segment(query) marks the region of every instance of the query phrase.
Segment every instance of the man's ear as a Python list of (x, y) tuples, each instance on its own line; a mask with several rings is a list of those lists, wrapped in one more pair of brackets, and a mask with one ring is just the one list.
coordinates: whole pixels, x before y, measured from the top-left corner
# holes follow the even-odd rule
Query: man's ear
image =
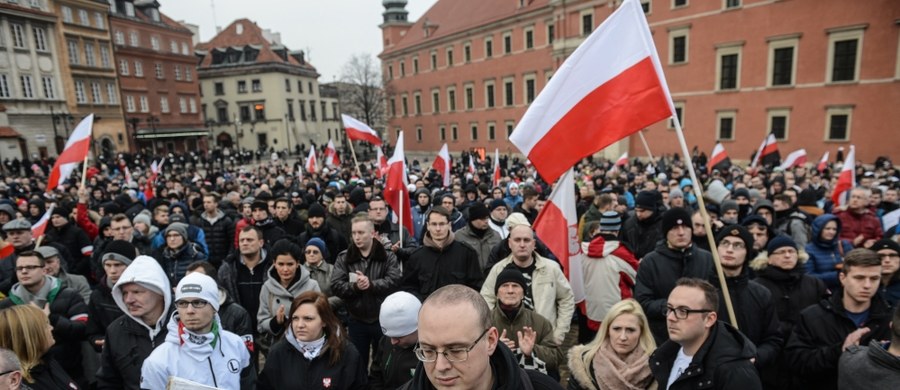
[(704, 324), (706, 328), (710, 328), (716, 323), (718, 315), (716, 311), (711, 311), (713, 312), (708, 313)]
[(493, 355), (499, 341), (499, 334), (497, 328), (492, 326), (488, 331), (486, 336), (488, 344), (488, 354)]

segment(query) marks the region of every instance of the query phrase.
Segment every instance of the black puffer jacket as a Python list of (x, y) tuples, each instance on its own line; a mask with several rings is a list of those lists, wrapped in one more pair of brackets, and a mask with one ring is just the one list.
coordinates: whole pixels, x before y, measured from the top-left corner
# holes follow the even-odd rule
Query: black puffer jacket
[(669, 293), (673, 290), (678, 279), (682, 277), (692, 277), (710, 281), (716, 278), (712, 256), (710, 252), (692, 246), (684, 250), (680, 251), (669, 248), (665, 242), (657, 245), (656, 250), (644, 256), (638, 269), (634, 291), (634, 297), (641, 305), (648, 318), (649, 325), (658, 346), (668, 339), (664, 310)]
[[(842, 302), (843, 291), (836, 291), (831, 297), (805, 309), (800, 314), (800, 318), (786, 346), (786, 354), (790, 366), (799, 377), (804, 389), (837, 389), (839, 360), (842, 353), (842, 347), (847, 335), (858, 329), (856, 325), (847, 315)], [(885, 340), (891, 337), (890, 323), (892, 315), (891, 310), (880, 295), (875, 295), (869, 310), (869, 320), (863, 325), (871, 330), (860, 339), (859, 345), (868, 345), (871, 340)]]
[[(765, 287), (755, 282), (750, 280), (750, 269), (744, 266), (741, 274), (735, 277), (725, 277), (740, 332), (756, 345), (757, 353), (755, 365), (760, 370), (772, 366), (783, 346), (785, 340), (779, 329), (779, 323), (771, 292)], [(724, 296), (717, 276), (711, 281), (719, 290), (720, 305), (718, 311), (718, 320), (730, 323)]]
[(396, 389), (410, 380), (415, 369), (418, 365), (419, 361), (415, 354), (413, 345), (406, 347), (402, 347), (398, 345), (393, 345), (389, 337), (383, 336), (380, 341), (377, 353), (374, 354), (369, 375), (369, 386), (371, 390), (391, 390)]
[(259, 377), (257, 384), (257, 390), (285, 390), (326, 389), (345, 390), (368, 389), (366, 375), (366, 368), (362, 363), (359, 353), (351, 343), (345, 342), (342, 349), (341, 358), (334, 366), (329, 363), (330, 356), (328, 349), (324, 349), (315, 359), (306, 359), (293, 342), (295, 338), (289, 329), (287, 335), (273, 346), (267, 358), (267, 362)]
[(637, 217), (633, 215), (624, 222), (620, 239), (623, 242), (627, 243), (632, 250), (636, 258), (641, 259), (654, 250), (660, 240), (664, 238), (664, 234), (661, 231), (661, 210), (657, 210), (647, 219), (640, 221)]
[(246, 341), (253, 341), (254, 335), (253, 323), (249, 313), (245, 308), (233, 300), (222, 287), (219, 291), (220, 303), (220, 309), (218, 313), (220, 317), (222, 328), (241, 337)]
[[(694, 355), (692, 361), (679, 378), (674, 381), (669, 390), (718, 389), (739, 390), (761, 390), (762, 386), (756, 369), (750, 360), (757, 354), (753, 343), (737, 330), (726, 323), (717, 322), (710, 331), (709, 335), (700, 348)], [(650, 368), (661, 389), (668, 383), (670, 372), (681, 346), (671, 341), (666, 341), (650, 356)]]
[(222, 261), (229, 253), (233, 243), (235, 222), (222, 211), (217, 209), (217, 217), (212, 224), (203, 214), (191, 218), (191, 224), (198, 227), (204, 231), (205, 239), (209, 249), (209, 262), (218, 268)]
[(328, 251), (328, 255), (324, 260), (330, 264), (334, 264), (338, 254), (342, 251), (348, 248), (347, 240), (336, 230), (328, 224), (324, 222), (318, 229), (314, 229), (308, 222), (303, 233), (299, 235), (297, 242), (301, 248), (305, 248), (308, 241), (316, 236), (325, 242)]
[(105, 338), (107, 328), (111, 323), (124, 314), (124, 313), (116, 304), (112, 296), (110, 287), (107, 286), (107, 280), (105, 275), (98, 285), (92, 292), (88, 307), (89, 315), (87, 325), (87, 331), (88, 341), (99, 353), (102, 348), (94, 343), (97, 340), (101, 340)]
[(174, 251), (165, 246), (159, 248), (155, 251), (153, 256), (159, 263), (168, 277), (172, 286), (176, 286), (178, 283), (186, 274), (188, 265), (196, 261), (206, 260), (206, 255), (202, 252), (197, 244), (188, 242), (179, 249)]
[[(156, 347), (164, 343), (167, 336), (168, 331), (166, 326), (161, 326), (159, 331), (151, 341), (148, 328), (138, 323), (127, 315), (123, 315), (113, 322), (107, 329), (106, 339), (101, 356), (100, 368), (96, 374), (98, 390), (140, 390), (141, 369), (144, 361)], [(162, 317), (170, 319), (171, 311)]]
[(84, 255), (84, 250), (93, 251), (92, 243), (86, 233), (71, 222), (69, 222), (58, 228), (52, 226), (48, 226), (45, 239), (47, 243), (58, 243), (69, 250), (72, 262), (69, 265), (68, 272), (88, 277), (91, 273), (91, 268), (89, 262), (90, 258)]
[(451, 284), (462, 284), (479, 291), (484, 279), (477, 252), (469, 246), (461, 242), (455, 240), (442, 248), (437, 247), (430, 238), (430, 233), (426, 233), (423, 239), (424, 245), (416, 250), (404, 265), (403, 274), (402, 290), (412, 293), (422, 300), (439, 288)]
[[(380, 307), (386, 297), (399, 289), (402, 276), (400, 266), (396, 256), (391, 252), (387, 252), (378, 239), (373, 239), (373, 245), (371, 249), (368, 261), (363, 261), (358, 248), (354, 245), (339, 254), (335, 262), (331, 282), (332, 291), (343, 300), (350, 315), (355, 319), (368, 323), (373, 323), (379, 320)], [(370, 288), (364, 291), (358, 290), (355, 284), (350, 284), (348, 275), (358, 270), (370, 279)]]

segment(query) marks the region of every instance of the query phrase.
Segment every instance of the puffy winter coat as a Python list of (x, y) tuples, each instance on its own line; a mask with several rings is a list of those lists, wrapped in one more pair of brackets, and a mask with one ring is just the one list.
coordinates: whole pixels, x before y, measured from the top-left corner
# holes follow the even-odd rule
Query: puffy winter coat
[[(805, 264), (806, 273), (822, 280), (828, 288), (833, 289), (839, 288), (840, 284), (838, 280), (838, 271), (836, 265), (841, 263), (844, 255), (853, 249), (852, 244), (848, 241), (841, 239), (839, 234), (842, 230), (842, 221), (836, 216), (832, 214), (826, 214), (816, 218), (813, 222), (811, 227), (812, 231), (812, 238), (805, 248), (808, 255), (809, 259)], [(833, 239), (825, 241), (822, 237), (822, 232), (826, 224), (831, 221), (836, 221), (838, 233)]]
[(118, 318), (125, 314), (117, 305), (112, 295), (112, 290), (107, 284), (106, 276), (104, 276), (91, 294), (91, 299), (88, 305), (88, 319), (86, 332), (90, 343), (99, 353), (103, 347), (95, 345), (94, 341), (104, 339), (109, 325)]
[(171, 285), (176, 285), (186, 274), (188, 265), (196, 261), (207, 260), (206, 255), (195, 246), (196, 244), (189, 242), (173, 252), (167, 247), (162, 247), (156, 250), (153, 257), (157, 259), (169, 278)]
[(611, 307), (620, 301), (632, 297), (639, 262), (631, 252), (614, 237), (604, 236), (597, 236), (588, 243), (582, 243), (583, 250), (587, 255), (582, 261), (585, 295), (585, 305), (579, 305), (585, 310), (582, 314), (587, 317), (588, 327), (594, 331), (599, 330), (599, 325)]
[(312, 226), (307, 223), (305, 231), (298, 237), (297, 242), (301, 248), (305, 248), (308, 241), (315, 237), (322, 239), (326, 244), (328, 252), (325, 261), (333, 265), (335, 260), (340, 252), (348, 248), (347, 240), (336, 230), (329, 225), (324, 223), (317, 229), (312, 228)]
[(292, 329), (288, 327), (284, 337), (273, 346), (267, 358), (267, 363), (261, 373), (257, 382), (257, 390), (296, 390), (315, 389), (356, 390), (368, 389), (366, 368), (362, 363), (359, 353), (351, 343), (345, 342), (342, 348), (341, 359), (333, 366), (329, 361), (329, 349), (323, 349), (318, 356), (312, 359), (308, 359), (301, 353)]
[(852, 241), (861, 234), (864, 238), (864, 242), (867, 240), (880, 240), (883, 236), (883, 232), (880, 220), (870, 209), (864, 208), (858, 213), (850, 210), (838, 211), (834, 213), (842, 222), (843, 227), (840, 231), (840, 238)]
[[(496, 304), (491, 313), (491, 322), (497, 329), (498, 333), (506, 332), (506, 337), (516, 343), (517, 348), (512, 350), (520, 364), (526, 368), (537, 370), (544, 373), (557, 371), (564, 360), (564, 356), (560, 346), (553, 340), (553, 324), (543, 317), (531, 310), (521, 306), (511, 320)], [(531, 356), (524, 356), (519, 346), (517, 332), (522, 331), (523, 327), (530, 327), (536, 332), (536, 336)]]
[[(284, 331), (285, 325), (289, 325), (291, 315), (290, 311), (293, 300), (302, 293), (308, 291), (321, 291), (316, 281), (310, 279), (309, 273), (304, 267), (298, 266), (295, 278), (287, 288), (282, 285), (275, 266), (272, 266), (268, 271), (269, 277), (263, 285), (260, 292), (260, 303), (257, 318), (257, 329), (259, 333), (267, 332), (277, 336)], [(279, 324), (275, 318), (280, 306), (284, 306), (285, 312), (285, 320), (284, 324)]]
[(424, 239), (424, 245), (416, 250), (404, 264), (402, 290), (412, 293), (422, 300), (439, 288), (451, 284), (464, 284), (476, 290), (481, 289), (482, 279), (482, 271), (477, 252), (469, 246), (455, 240), (451, 232), (450, 242), (439, 248), (430, 237), (430, 233), (426, 233)]
[[(339, 254), (335, 263), (331, 281), (331, 287), (334, 293), (343, 300), (351, 317), (357, 320), (368, 323), (374, 323), (379, 320), (380, 306), (386, 297), (399, 289), (402, 276), (400, 265), (395, 255), (391, 252), (386, 251), (378, 239), (374, 239), (368, 261), (363, 261), (358, 248), (354, 245)], [(369, 278), (370, 286), (367, 290), (358, 290), (355, 283), (351, 285), (348, 274), (359, 271)]]
[(214, 266), (218, 267), (231, 250), (231, 241), (234, 234), (234, 229), (235, 225), (234, 221), (221, 210), (217, 208), (215, 217), (210, 217), (205, 213), (191, 218), (191, 224), (200, 228), (205, 234), (205, 239), (209, 249), (209, 260)]
[(491, 227), (486, 228), (486, 232), (480, 236), (472, 229), (470, 224), (455, 233), (455, 239), (463, 243), (468, 245), (474, 249), (478, 255), (480, 266), (482, 271), (486, 271), (491, 251), (493, 247), (500, 243), (501, 239), (499, 235)]
[(412, 377), (416, 367), (420, 362), (416, 356), (414, 350), (414, 344), (407, 347), (392, 344), (390, 337), (383, 336), (379, 342), (378, 348), (372, 359), (368, 380), (370, 390), (394, 390), (408, 382)]
[(637, 259), (642, 259), (656, 248), (660, 240), (664, 238), (664, 234), (661, 231), (661, 211), (657, 210), (647, 219), (641, 221), (635, 216), (628, 218), (624, 223), (620, 237), (621, 241), (629, 245)]

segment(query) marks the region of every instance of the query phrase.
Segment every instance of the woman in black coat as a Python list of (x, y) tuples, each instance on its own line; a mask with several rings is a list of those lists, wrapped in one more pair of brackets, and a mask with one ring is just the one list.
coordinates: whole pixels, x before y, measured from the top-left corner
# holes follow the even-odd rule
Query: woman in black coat
[(52, 327), (46, 314), (40, 309), (32, 305), (17, 305), (0, 311), (0, 347), (13, 351), (19, 359), (21, 367), (18, 371), (22, 378), (22, 384), (31, 389), (38, 390), (79, 389), (78, 385), (69, 376), (63, 368), (48, 352), (55, 342), (52, 332)]

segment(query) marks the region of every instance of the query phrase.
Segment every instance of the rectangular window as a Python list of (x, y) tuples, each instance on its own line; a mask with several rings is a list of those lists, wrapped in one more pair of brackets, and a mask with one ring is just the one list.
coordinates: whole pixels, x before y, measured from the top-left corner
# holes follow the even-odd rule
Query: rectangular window
[(237, 92), (240, 93), (246, 93), (247, 91), (246, 81), (244, 80), (241, 80), (237, 81)]
[(134, 75), (137, 77), (143, 77), (144, 75), (142, 63), (143, 62), (139, 60), (135, 60), (134, 65)]
[(94, 49), (95, 47), (93, 43), (88, 42), (84, 44), (85, 54), (86, 65), (92, 67), (96, 67), (95, 51)]
[(471, 140), (473, 141), (477, 141), (478, 139), (478, 128), (477, 124), (472, 124), (470, 127), (470, 132)]
[(164, 71), (163, 64), (161, 63), (155, 63), (155, 75), (157, 79), (164, 79), (165, 76)]
[(847, 39), (833, 42), (833, 54), (831, 80), (832, 82), (849, 81), (854, 81), (856, 78), (856, 71), (858, 47), (858, 39)]
[(217, 116), (218, 122), (223, 124), (225, 123), (229, 123), (229, 117), (227, 107), (223, 106), (221, 107), (217, 107)]
[(586, 12), (581, 15), (581, 19), (582, 27), (581, 31), (583, 36), (588, 36), (592, 32), (594, 27), (593, 24), (593, 12)]
[(250, 109), (251, 108), (247, 105), (241, 105), (239, 108), (240, 121), (244, 122), (248, 122), (252, 121), (252, 117)]
[(175, 40), (171, 40), (170, 43), (170, 49), (171, 53), (176, 54), (180, 53), (179, 52), (179, 48), (178, 44)]
[(11, 96), (11, 91), (9, 87), (8, 76), (5, 74), (0, 74), (0, 98), (10, 98)]
[(430, 55), (430, 60), (431, 70), (436, 70), (437, 68), (437, 53), (433, 51), (432, 51)]
[(465, 106), (467, 110), (471, 110), (474, 109), (474, 86), (470, 84), (465, 86)]
[(439, 136), (441, 141), (446, 141), (446, 128), (443, 126), (442, 125), (439, 129)]
[(10, 23), (11, 35), (14, 48), (27, 48), (26, 43), (26, 34), (23, 25), (15, 23)]
[(105, 13), (97, 12), (94, 13), (94, 17), (95, 27), (98, 29), (105, 29), (105, 25), (106, 15)]
[(505, 126), (506, 128), (506, 135), (507, 141), (512, 134), (514, 129), (514, 122), (510, 121), (507, 121)]
[(405, 75), (405, 60), (402, 60), (400, 63), (400, 77), (404, 77)]
[(852, 115), (852, 107), (831, 107), (827, 108), (826, 141), (846, 141), (850, 139), (850, 135)]
[(416, 138), (417, 142), (421, 143), (423, 139), (423, 131), (421, 127), (417, 127), (416, 130)]
[(216, 82), (214, 85), (215, 95), (220, 96), (218, 95), (223, 95), (225, 94), (224, 89), (224, 84), (221, 82)]
[(735, 111), (723, 111), (717, 113), (717, 141), (725, 140), (729, 141), (735, 139), (735, 121), (736, 115)]
[(419, 64), (418, 59), (417, 57), (412, 59), (413, 69), (413, 74), (418, 74), (419, 72)]
[(54, 79), (50, 76), (42, 76), (42, 85), (44, 97), (47, 99), (55, 99), (56, 97), (54, 83)]
[(645, 14), (650, 14), (651, 12), (651, 0), (641, 0), (641, 6), (644, 13)]
[(791, 85), (792, 83), (794, 47), (785, 47), (783, 48), (778, 48), (773, 50), (772, 79), (772, 85)]
[(118, 100), (116, 88), (115, 83), (109, 83), (106, 85), (107, 89), (107, 99), (110, 105), (111, 104), (118, 104)]
[(496, 139), (495, 129), (496, 127), (494, 123), (488, 123), (487, 127), (488, 131), (488, 139), (492, 141)]
[[(397, 117), (396, 112), (396, 102), (394, 98), (389, 99), (389, 112), (391, 117)], [(301, 113), (303, 109), (302, 101), (301, 102)]]
[(149, 110), (149, 105), (147, 96), (140, 96), (140, 111), (145, 113), (150, 111)]
[(741, 0), (724, 0), (724, 7), (725, 9), (736, 8), (741, 6)]
[(434, 90), (433, 92), (432, 90), (432, 112), (436, 114), (440, 112), (440, 101), (439, 96), (440, 94), (438, 90)]
[(504, 80), (504, 88), (505, 92), (504, 101), (505, 106), (509, 107), (514, 105), (514, 85), (513, 80), (509, 79)]
[[(401, 98), (401, 110), (403, 117), (408, 116), (408, 96), (404, 94)], [(312, 108), (315, 109), (314, 105)]]
[(151, 38), (151, 46), (153, 50), (158, 51), (160, 50), (160, 41), (159, 37), (153, 36)]
[[(422, 112), (421, 107), (421, 94), (417, 92), (417, 93), (414, 94), (414, 102), (415, 114), (420, 116)], [(325, 114), (325, 113), (323, 108), (323, 119)]]
[(161, 98), (160, 96), (160, 109), (162, 113), (169, 113), (170, 111), (169, 101), (167, 97), (166, 96), (162, 96)]
[(490, 59), (493, 55), (493, 42), (491, 37), (487, 37), (486, 39), (485, 37), (485, 57)]
[(128, 61), (124, 59), (120, 59), (119, 62), (119, 71), (121, 75), (125, 75), (126, 76), (130, 74), (129, 69), (129, 63)]
[[(287, 100), (286, 103), (287, 112), (288, 120), (290, 121), (294, 121), (295, 119), (293, 105), (293, 101), (291, 100)], [(193, 98), (192, 100), (192, 105), (193, 103)]]
[(34, 27), (32, 30), (34, 35), (35, 49), (38, 51), (47, 51), (47, 44), (46, 29), (39, 27)]
[(303, 84), (302, 80), (298, 80), (297, 83), (297, 89), (298, 93), (303, 93)]
[(502, 37), (503, 41), (503, 46), (504, 54), (510, 54), (512, 51), (512, 44), (511, 40), (513, 35), (509, 32), (505, 32)]
[(255, 104), (254, 106), (255, 120), (258, 121), (265, 121), (266, 117), (265, 112), (265, 105), (263, 104)]
[(75, 80), (75, 86), (76, 102), (79, 104), (83, 104), (87, 103), (87, 99), (86, 94), (84, 82), (80, 80)]
[(114, 37), (115, 41), (115, 44), (122, 46), (126, 45), (125, 44), (125, 36), (124, 32), (120, 31), (115, 31)]
[(735, 90), (740, 89), (740, 61), (743, 42), (736, 44), (730, 44), (716, 47), (717, 54), (716, 83), (717, 81), (716, 90)]
[(136, 108), (134, 98), (133, 96), (126, 96), (126, 111), (129, 112), (135, 112)]
[(525, 100), (526, 104), (530, 104), (534, 101), (536, 94), (536, 88), (534, 76), (529, 76), (530, 78), (525, 78)]
[(34, 91), (34, 87), (32, 77), (29, 75), (20, 76), (20, 81), (24, 98), (30, 99), (35, 97)]
[(103, 104), (103, 98), (100, 83), (94, 81), (91, 85), (91, 90), (92, 102), (95, 104)]
[(548, 44), (553, 44), (555, 40), (555, 25), (553, 24), (548, 24), (547, 27), (547, 40)]
[(534, 33), (533, 28), (528, 28), (524, 30), (524, 34), (525, 48), (526, 50), (531, 49), (533, 49), (534, 45)]
[[(674, 102), (675, 113), (679, 123), (684, 127), (684, 102)], [(674, 120), (670, 119), (668, 121), (668, 129), (674, 129), (676, 128)]]
[(450, 87), (452, 88), (448, 88), (448, 111), (452, 112), (456, 111), (456, 100), (455, 87)]
[(188, 112), (187, 98), (183, 97), (179, 97), (179, 107), (180, 113), (184, 114)]
[(774, 135), (777, 140), (782, 141), (786, 140), (788, 135), (788, 115), (789, 111), (785, 110), (769, 110), (769, 127), (768, 132)]
[(89, 13), (85, 10), (81, 9), (83, 10), (79, 10), (79, 21), (82, 26), (90, 26), (90, 20)]
[(393, 65), (388, 65), (388, 80), (392, 80), (394, 78), (393, 69)]
[(173, 66), (173, 68), (175, 80), (179, 81), (182, 80), (181, 66), (177, 64)]
[(458, 139), (458, 129), (456, 125), (452, 125), (454, 126), (451, 126), (451, 137), (452, 141), (457, 141)]
[(76, 40), (68, 40), (67, 42), (68, 54), (68, 58), (71, 65), (78, 65), (82, 62), (80, 60), (79, 45)]
[(471, 57), (472, 59), (471, 52), (471, 44), (467, 43), (463, 46), (464, 52), (464, 61), (467, 63), (471, 62)]
[(130, 35), (130, 45), (134, 47), (138, 47), (140, 43), (139, 36), (137, 32), (132, 31), (129, 35)]
[(262, 92), (262, 90), (261, 81), (258, 79), (253, 79), (255, 80), (251, 80), (251, 84), (252, 92)]
[(487, 108), (495, 108), (495, 86), (493, 82), (489, 82), (491, 83), (485, 85), (486, 105)]
[(190, 67), (186, 65), (185, 70), (185, 80), (188, 81), (192, 81), (193, 79), (192, 75), (192, 71)]
[(453, 54), (453, 49), (451, 48), (447, 48), (446, 51), (447, 62), (447, 66), (449, 67), (453, 66), (454, 61)]
[[(190, 113), (194, 114), (197, 113), (197, 106), (196, 99), (192, 97), (192, 98), (189, 99), (189, 107)], [(291, 118), (293, 121), (293, 110), (291, 110), (290, 113)]]
[(303, 100), (298, 100), (298, 104), (300, 119), (301, 121), (305, 121), (307, 120), (306, 111), (306, 102)]
[(314, 122), (317, 121), (316, 114), (316, 108), (315, 103), (317, 103), (313, 100), (311, 101), (310, 102), (310, 120)]
[(100, 51), (101, 67), (106, 68), (110, 68), (111, 60), (109, 48), (104, 44), (103, 43), (100, 47)]
[(673, 0), (672, 3), (672, 8), (677, 8), (686, 6), (688, 4), (688, 0)]
[(669, 64), (682, 64), (688, 62), (689, 36), (690, 28), (688, 25), (675, 28), (670, 28), (669, 31), (669, 59), (668, 57)]
[(64, 23), (73, 23), (73, 15), (72, 10), (70, 7), (66, 6), (62, 6), (61, 9)]

